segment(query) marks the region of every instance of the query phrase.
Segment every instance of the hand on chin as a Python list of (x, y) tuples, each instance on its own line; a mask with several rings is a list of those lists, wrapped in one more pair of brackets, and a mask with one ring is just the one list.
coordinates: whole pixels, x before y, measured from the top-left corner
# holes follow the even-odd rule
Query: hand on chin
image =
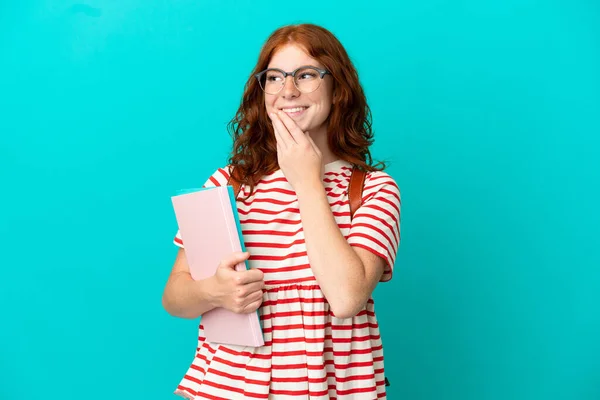
[(279, 165), (285, 176), (288, 181), (297, 192), (311, 186), (321, 182), (322, 174), (322, 154), (308, 133), (299, 126), (306, 126), (301, 122), (297, 123), (289, 116), (280, 110), (278, 113), (269, 113), (272, 123), (277, 144), (277, 151)]

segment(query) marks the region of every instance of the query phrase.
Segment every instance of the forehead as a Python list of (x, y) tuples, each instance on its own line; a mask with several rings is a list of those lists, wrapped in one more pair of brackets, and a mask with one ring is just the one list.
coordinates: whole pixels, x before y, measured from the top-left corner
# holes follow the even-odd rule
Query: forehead
[(278, 68), (287, 71), (291, 71), (303, 65), (310, 65), (318, 67), (322, 67), (322, 65), (316, 60), (311, 57), (300, 47), (293, 44), (289, 44), (277, 50), (273, 55), (268, 65), (268, 68)]

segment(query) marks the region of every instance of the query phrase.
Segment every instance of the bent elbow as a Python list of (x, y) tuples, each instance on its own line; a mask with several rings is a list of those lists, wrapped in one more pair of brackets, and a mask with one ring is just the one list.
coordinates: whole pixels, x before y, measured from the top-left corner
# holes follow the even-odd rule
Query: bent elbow
[(170, 315), (174, 317), (184, 318), (188, 318), (186, 316), (182, 315), (182, 313), (180, 309), (167, 293), (165, 293), (162, 297), (162, 306), (165, 311)]
[(333, 303), (335, 304), (330, 303), (330, 311), (333, 316), (337, 318), (344, 319), (352, 318), (359, 314), (364, 308), (364, 304), (350, 301), (349, 300), (338, 303)]
[(174, 309), (171, 302), (170, 302), (168, 297), (165, 292), (165, 294), (163, 294), (161, 301), (163, 309), (169, 314), (173, 316), (175, 316), (174, 313)]

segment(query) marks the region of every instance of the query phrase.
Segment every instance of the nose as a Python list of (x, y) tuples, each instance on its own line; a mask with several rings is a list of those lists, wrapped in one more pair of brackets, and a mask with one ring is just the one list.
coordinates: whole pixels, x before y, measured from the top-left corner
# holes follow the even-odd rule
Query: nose
[(300, 94), (299, 90), (296, 87), (294, 83), (294, 78), (291, 76), (287, 76), (284, 82), (284, 86), (281, 92), (283, 97), (286, 98), (291, 98), (298, 97)]

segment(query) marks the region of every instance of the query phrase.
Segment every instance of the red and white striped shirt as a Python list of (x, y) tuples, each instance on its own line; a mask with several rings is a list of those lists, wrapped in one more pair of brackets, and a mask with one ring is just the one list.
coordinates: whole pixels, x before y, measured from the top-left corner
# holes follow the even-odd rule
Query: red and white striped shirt
[[(259, 269), (264, 273), (265, 287), (262, 304), (258, 311), (263, 325), (265, 345), (261, 347), (242, 347), (222, 345), (206, 342), (200, 322), (196, 356), (174, 393), (189, 399), (271, 399), (275, 400), (310, 399), (320, 400), (385, 399), (386, 394), (382, 343), (372, 297), (356, 317), (341, 319), (332, 314), (309, 265), (296, 194), (280, 169), (279, 170), (262, 178), (248, 200), (241, 200), (248, 188), (243, 187), (237, 204), (245, 245), (250, 254), (249, 267)], [(351, 220), (349, 207), (348, 186), (352, 170), (349, 162), (339, 160), (325, 165), (324, 185), (333, 214), (340, 230), (351, 246), (365, 248), (387, 261), (382, 281), (390, 281), (400, 239), (400, 192), (394, 180), (385, 172), (369, 172), (365, 180), (362, 205)], [(226, 185), (229, 177), (228, 167), (216, 170), (204, 187)], [(174, 240), (176, 245), (184, 247), (178, 231)]]

